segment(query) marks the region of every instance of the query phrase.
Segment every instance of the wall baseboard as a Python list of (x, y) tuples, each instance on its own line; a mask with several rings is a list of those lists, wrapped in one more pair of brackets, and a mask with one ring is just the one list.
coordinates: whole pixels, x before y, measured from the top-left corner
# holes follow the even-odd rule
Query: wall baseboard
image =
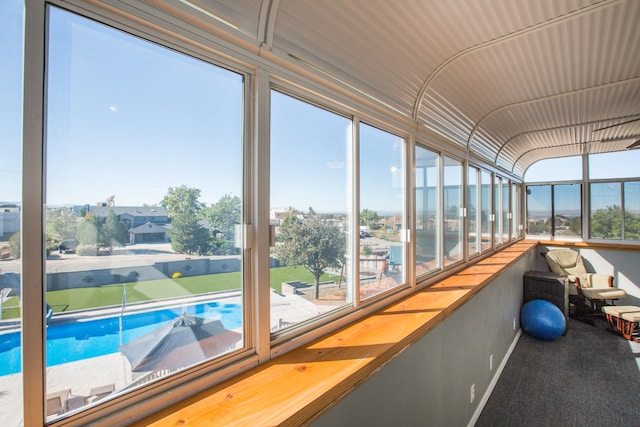
[(496, 371), (480, 402), (468, 424), (468, 427), (473, 427), (479, 418), (495, 387), (508, 361), (520, 338), (522, 334), (522, 329), (519, 329), (506, 353)]

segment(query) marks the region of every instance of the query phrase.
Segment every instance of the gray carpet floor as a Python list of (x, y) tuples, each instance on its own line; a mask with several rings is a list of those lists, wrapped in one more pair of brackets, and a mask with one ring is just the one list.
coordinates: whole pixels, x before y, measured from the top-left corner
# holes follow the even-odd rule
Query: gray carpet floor
[(595, 327), (570, 318), (568, 334), (550, 342), (541, 341), (523, 333), (477, 423), (475, 427), (520, 426), (597, 426), (619, 427), (640, 426), (640, 344), (628, 341), (607, 331), (605, 320), (595, 320)]

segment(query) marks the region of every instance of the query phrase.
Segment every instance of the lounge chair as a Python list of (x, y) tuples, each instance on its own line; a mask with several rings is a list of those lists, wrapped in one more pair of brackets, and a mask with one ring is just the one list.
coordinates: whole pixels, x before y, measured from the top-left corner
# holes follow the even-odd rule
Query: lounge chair
[(64, 389), (59, 391), (48, 393), (46, 397), (46, 416), (58, 415), (64, 412), (66, 402), (69, 397), (71, 393), (71, 389)]
[(590, 306), (592, 314), (602, 315), (602, 306), (609, 305), (613, 305), (617, 299), (623, 298), (627, 295), (625, 290), (613, 286), (614, 276), (604, 274), (587, 272), (581, 255), (577, 251), (570, 249), (559, 249), (549, 251), (543, 254), (552, 272), (568, 276), (569, 282), (575, 286), (569, 286), (569, 299), (574, 303), (577, 317), (585, 314), (585, 305)]
[(115, 384), (108, 384), (101, 386), (95, 387), (91, 389), (89, 395), (86, 399), (86, 403), (92, 403), (105, 397), (114, 392), (115, 388)]

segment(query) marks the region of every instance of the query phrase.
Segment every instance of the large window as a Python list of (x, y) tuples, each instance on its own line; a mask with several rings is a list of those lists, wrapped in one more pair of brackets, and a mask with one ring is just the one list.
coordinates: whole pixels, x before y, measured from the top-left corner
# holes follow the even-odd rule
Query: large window
[(532, 235), (539, 235), (550, 236), (552, 224), (551, 189), (551, 185), (537, 185), (533, 186), (527, 186), (527, 226), (526, 233)]
[(623, 206), (624, 212), (624, 240), (631, 240), (640, 241), (640, 181), (635, 181), (633, 182), (624, 182)]
[(441, 265), (440, 258), (440, 234), (441, 228), (439, 200), (439, 168), (440, 156), (436, 153), (416, 145), (415, 152), (415, 160), (416, 164), (415, 173), (416, 229), (416, 275), (419, 276), (439, 269)]
[[(46, 299), (49, 308), (46, 353), (46, 416), (53, 417), (107, 399), (111, 394), (244, 347), (243, 265), (240, 230), (243, 208), (243, 76), (55, 8), (50, 8), (48, 30), (46, 156), (46, 220), (47, 254)], [(90, 369), (91, 375), (78, 374)]]
[(492, 224), (494, 224), (494, 217), (492, 209), (492, 174), (482, 169), (481, 174), (481, 228), (481, 249), (483, 252), (492, 248)]
[[(353, 301), (346, 268), (348, 224), (350, 220), (348, 198), (349, 167), (347, 155), (351, 142), (351, 120), (279, 92), (271, 90), (271, 163), (270, 167), (271, 193), (270, 220), (275, 236), (270, 273), (271, 281), (271, 331), (274, 332), (310, 319)], [(377, 221), (373, 220), (372, 225), (377, 227)]]
[(610, 179), (639, 178), (640, 174), (638, 167), (640, 160), (640, 150), (627, 150), (629, 151), (596, 154), (588, 155), (589, 169), (589, 180)]
[(502, 190), (502, 178), (494, 174), (494, 198), (493, 202), (494, 210), (494, 217), (495, 221), (494, 226), (494, 248), (502, 244), (502, 239), (503, 233), (502, 229), (504, 224), (503, 221), (502, 198), (503, 195)]
[(640, 181), (592, 183), (590, 187), (591, 198), (590, 233), (592, 238), (621, 240), (640, 240)]
[(521, 209), (521, 186), (514, 183), (512, 186), (512, 239), (520, 238), (522, 226)]
[(22, 77), (24, 4), (22, 0), (5, 0), (0, 3), (0, 53), (3, 57), (0, 61), (0, 92), (2, 99), (0, 106), (0, 322), (5, 330), (0, 345), (0, 408), (0, 426), (18, 426), (22, 420), (23, 404), (22, 400), (23, 390), (22, 386), (21, 341), (22, 324), (20, 316), (22, 255), (21, 245), (22, 173), (22, 95), (23, 81)]
[(405, 283), (406, 265), (406, 238), (407, 232), (405, 208), (405, 143), (404, 139), (369, 125), (360, 124), (359, 160), (360, 166), (360, 221), (361, 239), (360, 278), (359, 282), (360, 296), (363, 300)]
[(509, 195), (510, 197), (510, 182), (504, 178), (501, 182), (501, 217), (502, 221), (501, 234), (501, 242), (504, 243), (508, 242), (510, 238), (510, 221), (511, 217)]
[(590, 238), (640, 241), (640, 183), (637, 179), (640, 175), (637, 165), (640, 160), (640, 150), (635, 150), (622, 153), (606, 153), (589, 156), (589, 180), (599, 180), (599, 182), (590, 182)]
[(467, 176), (467, 223), (468, 231), (467, 236), (468, 254), (470, 257), (480, 253), (480, 209), (480, 187), (478, 184), (480, 176), (479, 169), (475, 167), (469, 166)]
[(553, 196), (553, 236), (578, 237), (582, 235), (582, 213), (581, 205), (582, 197), (580, 184), (560, 184), (552, 186)]
[(581, 184), (562, 184), (550, 185), (537, 185), (527, 186), (527, 234), (533, 235), (575, 237), (581, 236), (582, 223), (581, 206)]
[(604, 183), (592, 183), (590, 186), (590, 236), (593, 238), (610, 239), (622, 239), (622, 190), (620, 182), (606, 182)]
[(463, 259), (464, 240), (463, 236), (464, 232), (463, 227), (463, 189), (462, 185), (463, 181), (463, 168), (460, 161), (444, 156), (443, 180), (444, 236), (444, 266), (457, 262)]

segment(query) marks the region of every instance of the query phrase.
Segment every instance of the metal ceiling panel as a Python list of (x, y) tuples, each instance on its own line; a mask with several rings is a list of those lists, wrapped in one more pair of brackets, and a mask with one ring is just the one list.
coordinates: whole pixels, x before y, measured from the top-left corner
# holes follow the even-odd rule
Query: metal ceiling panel
[(603, 140), (619, 139), (627, 135), (638, 135), (638, 122), (632, 122), (624, 126), (623, 122), (640, 116), (637, 112), (640, 105), (640, 79), (633, 79), (624, 83), (586, 91), (576, 92), (566, 96), (552, 98), (512, 108), (493, 118), (490, 124), (491, 128), (505, 130), (493, 139), (503, 141), (493, 159), (502, 166), (512, 165), (524, 152), (533, 148), (563, 146), (570, 143), (582, 145)]
[[(270, 50), (284, 61), (299, 65), (341, 84), (358, 95), (406, 117), (464, 149), (518, 175), (540, 158), (574, 155), (592, 150), (625, 149), (620, 140), (638, 133), (633, 125), (621, 125), (594, 133), (594, 129), (621, 123), (626, 118), (640, 116), (640, 1), (632, 0), (384, 0), (157, 0), (157, 4), (194, 4), (193, 14), (212, 14), (224, 18), (245, 33), (254, 35), (256, 45)], [(617, 141), (611, 144), (596, 142), (603, 139)]]
[[(628, 48), (635, 49), (639, 43), (638, 31), (628, 31), (635, 26), (628, 16), (638, 16), (637, 2), (629, 15), (620, 7), (605, 8), (551, 25), (468, 54), (455, 63), (451, 63), (434, 81), (424, 97), (429, 101), (422, 106), (421, 115), (429, 116), (438, 103), (432, 99), (432, 92), (462, 94), (465, 98), (456, 100), (464, 115), (476, 123), (469, 137), (469, 150), (496, 160), (502, 146), (515, 134), (531, 129), (540, 129), (577, 124), (596, 117), (600, 120), (638, 113), (638, 89), (636, 85), (625, 87), (637, 102), (625, 102), (614, 96), (620, 89), (615, 83), (640, 74), (640, 55), (628, 55)], [(604, 88), (597, 93), (608, 101), (596, 104), (580, 102), (576, 94), (582, 91), (592, 92), (594, 88)], [(444, 124), (440, 121), (428, 120), (426, 126), (436, 131)], [(514, 110), (526, 110), (528, 116), (515, 119)], [(564, 108), (554, 108), (554, 114), (549, 114), (549, 105), (553, 102)], [(530, 104), (539, 104), (548, 108), (531, 111)], [(498, 163), (505, 168), (506, 157)], [(447, 100), (456, 99), (449, 95)]]
[(261, 2), (253, 0), (178, 0), (193, 8), (195, 13), (207, 14), (224, 19), (225, 21), (243, 31), (244, 33), (252, 35), (257, 41), (259, 38), (258, 31), (260, 15)]

